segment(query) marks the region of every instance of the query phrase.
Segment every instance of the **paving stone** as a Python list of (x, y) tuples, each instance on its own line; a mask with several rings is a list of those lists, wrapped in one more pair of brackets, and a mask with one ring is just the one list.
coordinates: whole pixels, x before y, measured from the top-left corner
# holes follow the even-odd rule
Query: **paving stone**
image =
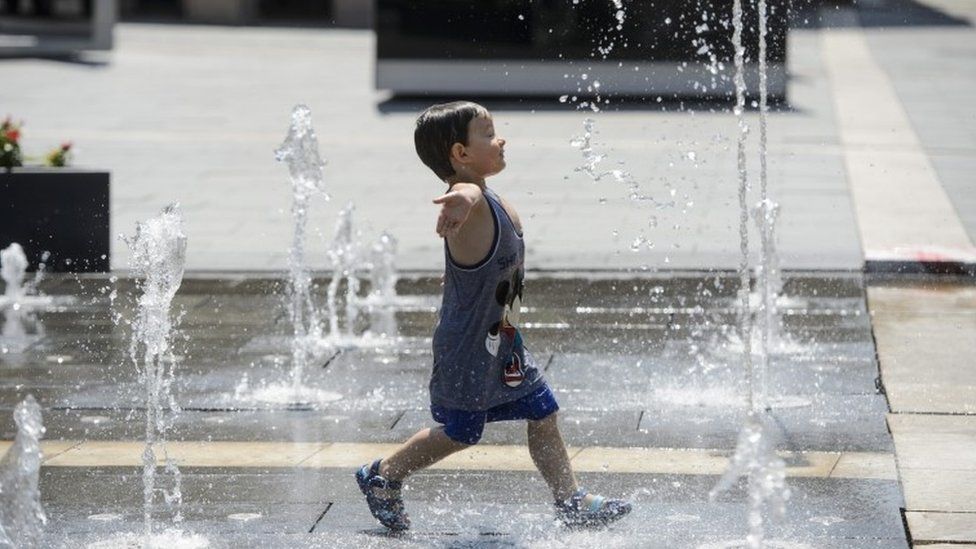
[(976, 471), (976, 430), (976, 416), (911, 415), (903, 414), (890, 414), (887, 420), (897, 448), (900, 469), (939, 469), (948, 472), (961, 470)]
[(899, 474), (904, 491), (907, 509), (940, 512), (957, 512), (976, 513), (976, 471), (946, 471), (939, 469), (911, 469), (899, 468)]
[[(877, 312), (873, 312), (875, 332), (884, 383), (895, 412), (957, 412), (968, 413), (976, 410), (976, 376), (971, 369), (963, 366), (967, 357), (976, 352), (976, 317), (967, 303), (973, 299), (968, 288), (950, 285), (930, 290), (908, 288), (903, 292), (893, 288), (869, 289), (872, 306), (877, 301), (880, 307)], [(923, 301), (927, 294), (934, 299), (925, 307), (938, 309), (938, 312), (916, 312), (905, 310), (919, 301)], [(924, 372), (918, 368), (918, 364), (926, 364)], [(897, 303), (903, 298), (907, 301), (902, 304)]]
[(934, 541), (951, 542), (976, 542), (976, 513), (950, 513), (916, 512), (908, 511), (905, 515), (913, 540), (917, 542), (930, 542)]

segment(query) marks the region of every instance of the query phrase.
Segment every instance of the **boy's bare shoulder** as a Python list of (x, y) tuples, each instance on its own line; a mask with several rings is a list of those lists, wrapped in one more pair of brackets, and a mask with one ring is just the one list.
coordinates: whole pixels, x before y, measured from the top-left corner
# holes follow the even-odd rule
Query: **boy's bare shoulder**
[(494, 239), (494, 233), (495, 229), (490, 206), (487, 199), (482, 199), (475, 204), (467, 220), (456, 233), (447, 235), (447, 242), (451, 256), (455, 263), (465, 266), (475, 265), (484, 260), (490, 252)]

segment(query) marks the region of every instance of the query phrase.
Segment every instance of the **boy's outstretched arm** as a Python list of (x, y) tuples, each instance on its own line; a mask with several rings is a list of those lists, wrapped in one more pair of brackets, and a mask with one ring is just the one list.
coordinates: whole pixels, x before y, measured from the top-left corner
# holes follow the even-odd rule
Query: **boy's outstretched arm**
[(456, 236), (462, 227), (468, 220), (471, 214), (484, 199), (481, 188), (475, 184), (465, 183), (457, 183), (445, 194), (433, 199), (433, 203), (442, 205), (437, 222), (436, 231), (440, 237)]
[(441, 208), (436, 230), (439, 235), (445, 238), (452, 258), (457, 263), (467, 266), (477, 264), (490, 253), (494, 237), (494, 223), (491, 209), (478, 185), (467, 183), (457, 183), (452, 186), (449, 192), (433, 200), (434, 204), (440, 204)]

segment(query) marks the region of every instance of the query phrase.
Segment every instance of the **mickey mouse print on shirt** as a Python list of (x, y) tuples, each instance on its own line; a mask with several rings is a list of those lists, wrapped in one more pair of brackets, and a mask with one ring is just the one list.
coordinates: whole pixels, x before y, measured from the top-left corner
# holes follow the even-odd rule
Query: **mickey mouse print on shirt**
[(517, 326), (521, 305), (524, 277), (523, 272), (520, 268), (514, 270), (510, 280), (503, 280), (496, 286), (495, 297), (497, 303), (503, 307), (501, 319), (490, 327), (485, 342), (486, 348), (491, 355), (497, 357), (501, 347), (502, 337), (511, 342), (511, 356), (505, 361), (502, 381), (509, 387), (518, 387), (525, 380), (524, 361), (524, 354), (522, 338)]

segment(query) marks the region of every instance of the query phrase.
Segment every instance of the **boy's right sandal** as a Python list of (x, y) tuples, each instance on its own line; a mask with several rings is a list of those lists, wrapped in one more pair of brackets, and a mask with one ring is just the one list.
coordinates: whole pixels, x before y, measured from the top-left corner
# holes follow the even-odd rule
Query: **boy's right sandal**
[(594, 496), (588, 505), (585, 500), (587, 493), (584, 489), (580, 489), (567, 500), (555, 503), (557, 516), (565, 525), (572, 527), (598, 527), (605, 526), (627, 515), (632, 509), (632, 505), (628, 502), (616, 499), (607, 499), (602, 496)]
[(380, 459), (373, 463), (364, 465), (356, 472), (355, 477), (362, 492), (366, 497), (367, 504), (373, 516), (382, 524), (389, 529), (397, 532), (407, 530), (410, 525), (410, 520), (405, 511), (403, 501), (400, 495), (400, 483), (390, 481), (379, 475)]

